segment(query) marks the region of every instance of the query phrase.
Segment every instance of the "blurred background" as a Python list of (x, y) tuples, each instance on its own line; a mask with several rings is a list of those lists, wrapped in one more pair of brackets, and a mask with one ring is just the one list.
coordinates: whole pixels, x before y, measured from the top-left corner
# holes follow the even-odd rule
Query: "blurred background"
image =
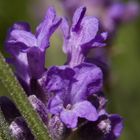
[[(140, 128), (140, 19), (139, 17), (134, 20), (126, 24), (122, 24), (119, 28), (116, 36), (114, 40), (111, 54), (112, 64), (111, 70), (112, 72), (112, 78), (111, 89), (110, 93), (105, 93), (108, 98), (108, 110), (112, 113), (117, 113), (124, 117), (124, 130), (120, 140), (136, 140), (140, 139), (140, 132), (139, 134)], [(33, 32), (36, 27), (44, 16), (46, 10), (49, 5), (53, 5), (57, 10), (58, 15), (65, 15), (65, 13), (60, 2), (57, 0), (0, 0), (0, 49), (7, 58), (7, 55), (4, 49), (4, 41), (5, 41), (8, 28), (16, 21), (25, 21), (29, 22), (32, 27)], [(62, 65), (65, 61), (65, 56), (62, 52), (62, 39), (59, 34), (55, 34), (51, 39), (51, 47), (48, 49), (46, 59), (46, 66), (55, 65)], [(2, 84), (0, 82), (0, 95), (8, 95)]]

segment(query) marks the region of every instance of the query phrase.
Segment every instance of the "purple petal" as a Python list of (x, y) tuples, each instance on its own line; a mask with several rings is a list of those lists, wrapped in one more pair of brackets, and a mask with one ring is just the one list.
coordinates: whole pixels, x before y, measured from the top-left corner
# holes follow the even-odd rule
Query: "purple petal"
[(10, 43), (15, 43), (19, 42), (24, 44), (29, 47), (33, 47), (38, 45), (37, 44), (35, 36), (31, 33), (26, 31), (20, 30), (13, 30), (10, 35), (12, 36), (10, 37), (14, 39), (7, 41)]
[(45, 70), (44, 65), (45, 67), (45, 54), (41, 51), (40, 50), (40, 49), (36, 47), (34, 47), (30, 48), (27, 52), (27, 56), (29, 68), (29, 71), (32, 78), (36, 79), (40, 78)]
[(62, 20), (61, 27), (61, 29), (63, 33), (64, 37), (63, 38), (64, 43), (63, 44), (63, 49), (64, 53), (67, 53), (67, 40), (70, 36), (70, 34), (69, 29), (70, 31), (69, 26), (67, 21), (64, 17)]
[(106, 32), (104, 32), (99, 35), (97, 35), (93, 42), (93, 44), (91, 46), (92, 48), (97, 47), (102, 47), (106, 46), (106, 43), (103, 42), (107, 39), (108, 35), (108, 33)]
[(43, 50), (48, 47), (49, 47), (49, 41), (50, 37), (52, 34), (60, 24), (61, 22), (61, 18), (57, 17), (56, 18), (56, 13), (53, 7), (50, 7), (47, 12), (45, 19), (37, 28), (37, 32), (36, 34), (38, 43), (37, 43), (39, 47)]
[(16, 58), (19, 54), (21, 51), (22, 53), (22, 49), (23, 50), (29, 49), (27, 48), (29, 47), (24, 44), (20, 42), (16, 42), (12, 40), (10, 41), (11, 40), (7, 41), (5, 45), (6, 49), (6, 51), (14, 57)]
[(78, 118), (76, 114), (77, 113), (72, 112), (74, 111), (68, 110), (66, 110), (66, 109), (62, 111), (60, 115), (60, 118), (65, 125), (69, 128), (75, 128), (77, 126)]
[(76, 117), (84, 118), (90, 121), (96, 121), (98, 117), (98, 115), (96, 109), (91, 103), (87, 101), (82, 101), (84, 102), (81, 102), (74, 104), (72, 111), (78, 116)]
[(11, 54), (16, 57), (20, 51), (28, 48), (23, 42), (19, 42), (16, 40), (15, 39), (12, 35), (11, 36), (12, 31), (19, 30), (23, 31), (28, 32), (30, 31), (30, 27), (28, 23), (24, 22), (17, 22), (9, 29), (8, 36), (5, 43), (6, 51), (10, 53)]
[(69, 36), (69, 26), (67, 21), (64, 17), (62, 20), (61, 27), (62, 30), (64, 35), (64, 38), (68, 38)]
[(29, 74), (28, 67), (27, 54), (23, 52), (21, 52), (14, 58), (12, 58), (12, 64), (15, 66), (16, 72), (15, 72), (18, 77), (19, 77), (28, 84), (29, 84), (30, 80), (30, 75)]
[(72, 27), (73, 31), (78, 31), (79, 28), (80, 30), (80, 24), (84, 16), (86, 11), (86, 7), (82, 6), (76, 10), (73, 17), (72, 24), (73, 22)]
[(123, 127), (122, 122), (121, 122), (117, 124), (114, 129), (114, 135), (118, 138), (121, 134)]
[(82, 53), (86, 55), (87, 53), (88, 55), (89, 50), (93, 48), (96, 48), (95, 52), (98, 48), (103, 47), (107, 46), (106, 45), (105, 40), (107, 39), (108, 35), (108, 33), (106, 32), (104, 32), (98, 35), (96, 35), (96, 37), (94, 39), (87, 43), (82, 45), (81, 47), (82, 49)]
[(87, 43), (94, 39), (97, 34), (99, 26), (99, 22), (98, 21), (95, 17), (85, 16), (87, 17), (84, 17), (81, 23), (81, 28), (82, 28), (80, 33), (79, 36), (80, 40), (79, 41), (80, 45), (86, 44)]
[(75, 102), (79, 100), (80, 101), (81, 99), (85, 99), (90, 95), (100, 91), (102, 88), (103, 81), (102, 72), (99, 67), (98, 67), (95, 65), (90, 64), (86, 63), (84, 63), (74, 68), (76, 74), (75, 77), (75, 79), (78, 81), (74, 83), (71, 90), (71, 95), (74, 99), (73, 98), (73, 102)]
[(122, 119), (119, 115), (113, 114), (115, 115), (111, 115), (110, 118), (112, 125), (113, 129), (112, 127), (113, 130), (112, 130), (115, 137), (118, 138), (121, 134), (123, 127), (123, 123)]
[(76, 128), (77, 126), (78, 121), (78, 117), (88, 119), (86, 120), (92, 121), (96, 121), (98, 117), (98, 115), (94, 106), (93, 107), (91, 103), (87, 101), (83, 101), (83, 102), (76, 103), (74, 106), (73, 105), (71, 110), (66, 109), (62, 109), (64, 110), (60, 113), (60, 117), (63, 123), (69, 128)]
[(50, 100), (48, 106), (49, 111), (53, 114), (56, 114), (57, 115), (62, 111), (63, 107), (63, 102), (61, 98), (57, 95), (51, 99)]

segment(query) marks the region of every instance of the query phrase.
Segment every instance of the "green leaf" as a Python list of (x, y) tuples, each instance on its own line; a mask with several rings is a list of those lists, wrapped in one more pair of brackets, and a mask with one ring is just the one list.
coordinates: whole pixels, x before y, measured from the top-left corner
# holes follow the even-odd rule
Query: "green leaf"
[(17, 107), (20, 111), (22, 115), (25, 119), (27, 123), (33, 134), (37, 140), (48, 140), (50, 139), (48, 135), (47, 130), (45, 126), (36, 112), (32, 107), (28, 100), (26, 94), (20, 85), (12, 71), (8, 64), (6, 63), (4, 58), (0, 52), (0, 79), (5, 87), (9, 93), (12, 99), (15, 103)]

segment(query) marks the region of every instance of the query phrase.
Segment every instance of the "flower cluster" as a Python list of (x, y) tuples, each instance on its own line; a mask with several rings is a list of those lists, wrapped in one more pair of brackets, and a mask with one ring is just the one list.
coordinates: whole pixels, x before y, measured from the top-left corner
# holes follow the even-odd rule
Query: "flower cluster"
[[(103, 92), (103, 73), (101, 68), (92, 63), (86, 61), (88, 53), (94, 48), (104, 47), (106, 45), (105, 41), (107, 38), (107, 32), (99, 32), (99, 22), (97, 18), (90, 16), (85, 16), (86, 8), (82, 6), (75, 11), (72, 21), (71, 27), (70, 28), (65, 18), (57, 17), (54, 9), (50, 7), (42, 23), (37, 27), (35, 35), (31, 33), (29, 25), (27, 23), (19, 22), (14, 24), (12, 28), (10, 28), (6, 42), (6, 50), (12, 55), (7, 61), (14, 66), (16, 75), (27, 94), (30, 102), (39, 115), (42, 120), (47, 127), (51, 138), (55, 140), (65, 139), (74, 132), (77, 132), (78, 139), (89, 140), (93, 139), (98, 140), (116, 140), (120, 135), (123, 127), (122, 122), (122, 118), (116, 114), (108, 114), (106, 110), (106, 99)], [(34, 138), (24, 119), (11, 101), (7, 98), (1, 96), (0, 101), (5, 116), (11, 124), (10, 127), (11, 134), (18, 140), (24, 139), (33, 140)], [(46, 69), (45, 66), (45, 57), (46, 49), (50, 46), (49, 40), (52, 34), (58, 27), (61, 27), (64, 37), (63, 50), (67, 57), (65, 65), (59, 66), (53, 66)], [(4, 107), (10, 105), (13, 113), (9, 115), (9, 110)]]

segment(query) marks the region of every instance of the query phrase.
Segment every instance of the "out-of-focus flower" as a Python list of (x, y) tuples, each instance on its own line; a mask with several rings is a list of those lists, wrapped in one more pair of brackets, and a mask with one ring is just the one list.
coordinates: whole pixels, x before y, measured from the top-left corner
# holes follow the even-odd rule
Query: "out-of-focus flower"
[(115, 2), (111, 4), (106, 10), (106, 15), (104, 15), (103, 21), (102, 19), (104, 29), (111, 33), (113, 36), (113, 32), (116, 32), (118, 28), (118, 26), (122, 23), (128, 22), (134, 19), (138, 16), (140, 11), (139, 6), (136, 2), (129, 2), (125, 4), (126, 3), (116, 2)]
[(139, 12), (139, 6), (137, 2), (131, 1), (127, 3), (124, 3), (120, 1), (108, 0), (76, 0), (78, 1), (70, 0), (72, 1), (66, 0), (60, 0), (62, 3), (64, 10), (70, 18), (72, 17), (73, 13), (76, 9), (82, 5), (86, 5), (84, 6), (88, 7), (88, 12), (87, 10), (88, 15), (92, 15), (97, 17), (101, 20), (101, 24), (103, 28), (103, 30), (105, 30), (111, 33), (115, 31), (119, 23), (121, 23), (129, 21), (133, 19), (138, 16)]
[(6, 42), (6, 47), (7, 51), (11, 54), (12, 58), (9, 59), (9, 62), (13, 64), (15, 67), (16, 73), (19, 78), (26, 83), (29, 84), (31, 79), (39, 79), (45, 70), (45, 52), (46, 50), (49, 46), (49, 41), (50, 37), (59, 25), (61, 21), (61, 18), (56, 17), (56, 13), (54, 9), (51, 7), (50, 7), (47, 12), (45, 18), (41, 24), (37, 27), (35, 35), (34, 35), (31, 33), (29, 25), (26, 23), (21, 22), (15, 23), (11, 29), (9, 30), (9, 34), (7, 39)]
[(85, 7), (81, 7), (75, 11), (72, 22), (72, 25), (70, 29), (69, 26), (65, 18), (64, 20), (63, 18), (61, 28), (63, 32), (64, 36), (64, 39), (63, 50), (67, 55), (68, 58), (67, 63), (72, 67), (73, 67), (85, 61), (85, 56), (86, 56), (90, 49), (97, 47), (102, 47), (106, 45), (104, 42), (104, 39), (105, 41), (107, 37), (107, 33), (104, 32), (100, 34), (99, 31), (99, 22), (95, 17), (89, 16), (85, 16), (86, 9)]

